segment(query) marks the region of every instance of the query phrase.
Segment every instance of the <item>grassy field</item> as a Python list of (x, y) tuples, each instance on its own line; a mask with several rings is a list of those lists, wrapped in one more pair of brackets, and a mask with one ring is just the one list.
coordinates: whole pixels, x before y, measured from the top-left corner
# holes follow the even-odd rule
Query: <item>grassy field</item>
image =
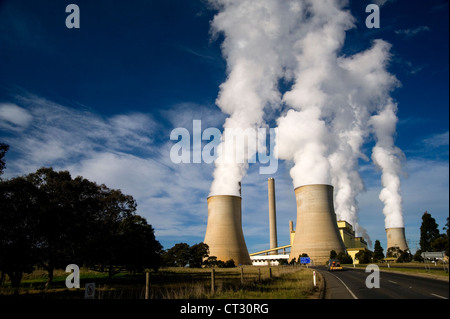
[[(319, 298), (319, 288), (322, 284), (321, 277), (317, 275), (317, 287), (313, 287), (312, 270), (304, 268), (288, 266), (268, 267), (255, 267), (250, 266), (241, 268), (215, 268), (215, 292), (211, 292), (211, 269), (163, 268), (159, 271), (150, 273), (149, 299), (156, 299), (304, 299)], [(41, 270), (36, 270), (31, 274), (24, 276), (19, 290), (11, 289), (8, 280), (0, 289), (0, 298), (34, 298), (80, 299), (84, 298), (84, 287), (86, 283), (94, 282), (96, 287), (95, 299), (145, 299), (145, 274), (132, 275), (127, 273), (121, 273), (109, 278), (106, 274), (80, 268), (80, 289), (66, 289), (65, 280), (68, 274), (61, 270), (55, 271), (53, 285), (46, 289), (47, 273)]]

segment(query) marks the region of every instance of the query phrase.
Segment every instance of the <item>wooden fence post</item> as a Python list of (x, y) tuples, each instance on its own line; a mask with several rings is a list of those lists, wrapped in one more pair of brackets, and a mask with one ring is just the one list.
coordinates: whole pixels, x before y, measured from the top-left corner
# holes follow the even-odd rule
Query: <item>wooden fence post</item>
[(145, 295), (145, 299), (149, 299), (149, 283), (150, 285), (149, 280), (150, 282), (149, 277), (149, 273), (147, 270), (146, 275), (146, 282)]
[(212, 268), (211, 275), (211, 293), (214, 294), (215, 292), (215, 270), (216, 269)]

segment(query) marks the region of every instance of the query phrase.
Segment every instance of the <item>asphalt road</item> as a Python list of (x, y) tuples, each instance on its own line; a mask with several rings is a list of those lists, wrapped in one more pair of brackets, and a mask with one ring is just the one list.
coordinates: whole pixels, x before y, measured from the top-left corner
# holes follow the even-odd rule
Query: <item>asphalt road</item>
[[(328, 299), (449, 299), (449, 281), (438, 280), (422, 277), (380, 271), (380, 275), (379, 288), (367, 288), (366, 283), (367, 277), (373, 274), (361, 269), (353, 269), (349, 268), (341, 271), (327, 272), (324, 266), (315, 268), (323, 275), (326, 283), (326, 289), (325, 298)], [(373, 283), (376, 281), (371, 278), (368, 279)]]

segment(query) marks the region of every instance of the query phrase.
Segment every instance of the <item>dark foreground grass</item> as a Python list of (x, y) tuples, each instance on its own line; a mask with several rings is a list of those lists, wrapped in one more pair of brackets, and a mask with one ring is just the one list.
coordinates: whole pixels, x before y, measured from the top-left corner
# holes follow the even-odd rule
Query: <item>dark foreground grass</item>
[[(300, 299), (317, 298), (319, 293), (318, 288), (313, 287), (312, 273), (311, 269), (292, 267), (254, 267), (250, 266), (241, 268), (215, 269), (215, 288), (213, 293), (211, 289), (211, 269), (164, 268), (157, 272), (150, 272), (149, 299), (291, 299)], [(110, 278), (105, 274), (81, 268), (80, 273), (80, 289), (66, 289), (65, 280), (68, 274), (61, 270), (55, 271), (54, 283), (49, 287), (44, 287), (47, 280), (46, 272), (37, 270), (31, 274), (25, 276), (19, 289), (12, 289), (7, 281), (0, 289), (0, 298), (41, 299), (84, 299), (84, 284), (94, 282), (96, 287), (95, 299), (145, 299), (145, 274), (135, 274), (121, 273)], [(321, 282), (318, 276), (318, 287)]]

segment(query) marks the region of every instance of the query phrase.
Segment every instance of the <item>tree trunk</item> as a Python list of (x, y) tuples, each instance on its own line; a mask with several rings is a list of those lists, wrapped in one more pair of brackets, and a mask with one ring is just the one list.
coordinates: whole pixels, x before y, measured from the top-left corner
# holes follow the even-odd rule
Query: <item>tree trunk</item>
[(54, 275), (54, 267), (52, 266), (48, 266), (46, 269), (48, 273), (48, 279), (45, 285), (46, 288), (50, 286), (52, 284)]
[(19, 288), (20, 283), (22, 278), (23, 273), (21, 271), (17, 271), (17, 272), (12, 271), (7, 273), (10, 278), (11, 283), (11, 287), (14, 288)]

